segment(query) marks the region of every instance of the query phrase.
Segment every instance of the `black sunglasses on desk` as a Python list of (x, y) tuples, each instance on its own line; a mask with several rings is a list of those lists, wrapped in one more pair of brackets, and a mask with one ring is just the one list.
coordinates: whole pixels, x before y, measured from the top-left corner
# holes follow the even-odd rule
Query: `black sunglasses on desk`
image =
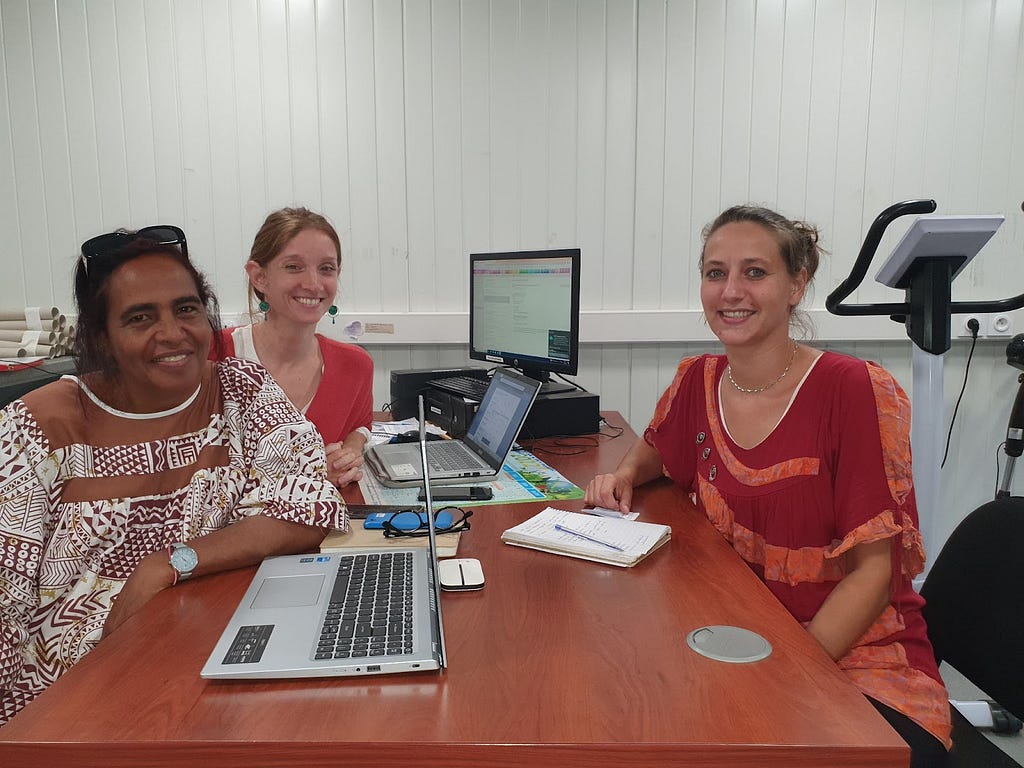
[(121, 230), (97, 236), (85, 241), (81, 246), (81, 260), (84, 270), (88, 275), (89, 259), (105, 256), (137, 240), (149, 240), (162, 245), (177, 245), (184, 256), (188, 258), (187, 244), (185, 234), (182, 229), (172, 225), (156, 225), (142, 228), (134, 232)]
[[(414, 511), (401, 511), (394, 514), (382, 523), (385, 538), (429, 536), (429, 531), (425, 514)], [(470, 529), (469, 518), (473, 515), (473, 511), (457, 507), (449, 506), (440, 509), (435, 512), (435, 521), (442, 512), (447, 512), (451, 515), (452, 521), (449, 525), (435, 525), (435, 532), (439, 534), (459, 532)]]

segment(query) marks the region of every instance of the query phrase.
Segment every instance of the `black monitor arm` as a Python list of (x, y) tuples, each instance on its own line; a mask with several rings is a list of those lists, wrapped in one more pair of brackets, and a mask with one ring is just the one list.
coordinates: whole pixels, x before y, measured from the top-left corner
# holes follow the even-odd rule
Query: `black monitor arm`
[(951, 301), (951, 286), (955, 268), (948, 258), (934, 257), (919, 259), (914, 262), (902, 303), (842, 304), (844, 300), (858, 288), (864, 279), (886, 228), (897, 218), (911, 214), (926, 214), (934, 212), (937, 206), (934, 200), (921, 199), (900, 202), (892, 205), (878, 215), (869, 229), (850, 274), (825, 300), (826, 309), (833, 314), (844, 316), (864, 316), (889, 315), (894, 321), (906, 324), (908, 336), (921, 349), (932, 354), (942, 354), (950, 348), (950, 318), (952, 314), (1005, 312), (1024, 307), (1024, 293), (1006, 299), (983, 301)]

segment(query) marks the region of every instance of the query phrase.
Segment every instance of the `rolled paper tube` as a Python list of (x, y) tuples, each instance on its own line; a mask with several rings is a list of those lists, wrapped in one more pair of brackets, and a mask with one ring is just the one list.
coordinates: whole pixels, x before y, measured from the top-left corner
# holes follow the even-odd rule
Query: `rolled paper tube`
[(3, 342), (0, 342), (0, 357), (15, 357), (19, 358), (28, 356), (27, 350), (21, 347)]
[(59, 321), (57, 317), (41, 320), (37, 327), (31, 328), (24, 318), (17, 320), (0, 320), (0, 329), (9, 330), (56, 330), (59, 326)]
[(4, 341), (25, 344), (39, 343), (54, 344), (57, 340), (59, 335), (57, 331), (32, 331), (0, 330), (0, 341)]
[(29, 322), (31, 321), (26, 318), (33, 317), (40, 320), (49, 320), (60, 315), (60, 310), (56, 307), (26, 307), (22, 309), (0, 309), (0, 321), (4, 321), (19, 320)]

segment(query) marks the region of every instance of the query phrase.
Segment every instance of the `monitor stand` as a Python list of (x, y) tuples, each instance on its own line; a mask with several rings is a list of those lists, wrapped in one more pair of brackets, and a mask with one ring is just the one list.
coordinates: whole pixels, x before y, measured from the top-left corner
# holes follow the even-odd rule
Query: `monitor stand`
[(527, 366), (521, 366), (517, 365), (514, 367), (525, 376), (542, 382), (542, 386), (538, 394), (539, 397), (577, 390), (578, 388), (571, 384), (553, 379), (548, 371)]
[(555, 381), (547, 381), (542, 384), (541, 390), (538, 392), (538, 396), (543, 396), (572, 391), (576, 390), (577, 388), (567, 383)]

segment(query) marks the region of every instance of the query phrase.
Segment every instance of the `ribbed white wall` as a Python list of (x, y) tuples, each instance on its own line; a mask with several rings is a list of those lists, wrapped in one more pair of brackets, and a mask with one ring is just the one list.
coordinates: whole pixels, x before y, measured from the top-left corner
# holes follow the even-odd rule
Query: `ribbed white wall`
[[(467, 309), (466, 252), (579, 245), (584, 251), (583, 309), (625, 312), (682, 311), (699, 306), (695, 261), (699, 229), (725, 205), (750, 199), (818, 223), (830, 253), (818, 276), (814, 307), (847, 275), (865, 231), (877, 212), (895, 200), (932, 196), (943, 213), (1007, 213), (1003, 230), (956, 282), (954, 299), (1000, 298), (1024, 291), (1021, 180), (1024, 176), (1024, 71), (1021, 2), (995, 0), (248, 0), (0, 0), (0, 261), (0, 306), (70, 304), (69, 278), (80, 241), (101, 231), (164, 222), (184, 226), (194, 258), (209, 272), (228, 314), (245, 309), (242, 266), (253, 234), (269, 209), (301, 203), (326, 213), (341, 231), (345, 259), (340, 303), (347, 318), (367, 313), (453, 313)], [(992, 493), (993, 458), (1017, 384), (997, 342), (981, 343), (960, 415), (943, 489), (945, 527)], [(706, 348), (689, 327), (679, 332), (680, 343), (602, 343), (620, 336), (596, 325), (584, 348), (580, 381), (641, 428), (681, 354)], [(465, 350), (446, 337), (434, 345), (377, 344), (367, 338), (378, 365), (376, 402), (386, 402), (390, 369), (463, 363)], [(889, 365), (910, 390), (910, 343), (889, 341), (864, 320), (864, 333), (823, 338)], [(947, 358), (947, 421), (958, 391), (967, 346), (959, 340)], [(859, 292), (858, 301), (900, 301), (893, 291), (871, 283)], [(900, 223), (882, 245), (886, 254), (906, 226)]]

